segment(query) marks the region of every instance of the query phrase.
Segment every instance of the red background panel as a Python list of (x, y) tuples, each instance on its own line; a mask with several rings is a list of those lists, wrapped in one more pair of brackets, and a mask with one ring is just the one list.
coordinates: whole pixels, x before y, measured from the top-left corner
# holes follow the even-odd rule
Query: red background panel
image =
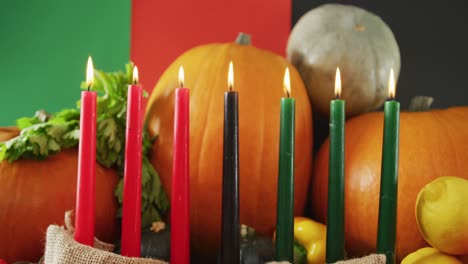
[(285, 0), (168, 0), (164, 1), (154, 0), (132, 0), (131, 50), (130, 55), (132, 61), (138, 65), (143, 86), (147, 91), (151, 91), (155, 85), (159, 77), (169, 64), (182, 53), (195, 46), (208, 43), (233, 41), (239, 32), (245, 32), (251, 34), (253, 44), (258, 47), (270, 50), (284, 56), (287, 40), (291, 26), (291, 0)]

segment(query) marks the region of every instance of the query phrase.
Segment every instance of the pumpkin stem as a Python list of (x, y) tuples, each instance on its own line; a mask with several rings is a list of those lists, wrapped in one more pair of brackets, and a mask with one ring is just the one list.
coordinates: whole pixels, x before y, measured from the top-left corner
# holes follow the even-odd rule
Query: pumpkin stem
[(409, 106), (409, 111), (414, 112), (426, 111), (430, 110), (434, 99), (433, 97), (425, 96), (416, 96), (412, 98), (412, 99)]
[(47, 112), (46, 111), (41, 109), (41, 110), (36, 111), (35, 116), (36, 117), (42, 122), (46, 122), (53, 116)]
[(235, 41), (235, 43), (242, 45), (251, 45), (251, 36), (248, 34), (241, 32), (240, 32)]

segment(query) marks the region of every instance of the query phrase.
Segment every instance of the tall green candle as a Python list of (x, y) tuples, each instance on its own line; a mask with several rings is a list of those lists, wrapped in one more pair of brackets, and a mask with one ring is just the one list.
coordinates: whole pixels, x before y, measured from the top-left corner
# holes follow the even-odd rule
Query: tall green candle
[(278, 181), (277, 206), (276, 241), (276, 261), (284, 261), (293, 262), (294, 222), (293, 223), (294, 213), (294, 163), (295, 109), (295, 99), (289, 97), (290, 93), (290, 88), (289, 69), (287, 68), (285, 72), (284, 83), (284, 89), (288, 98), (281, 98), (280, 129), (279, 162)]
[(331, 101), (330, 106), (330, 126), (329, 165), (328, 188), (328, 204), (326, 250), (326, 262), (331, 263), (345, 259), (344, 214), (345, 210), (344, 199), (344, 152), (345, 120), (345, 101), (339, 99), (341, 92), (341, 81), (339, 68), (337, 68), (335, 82), (335, 93), (336, 99)]
[(398, 158), (399, 136), (399, 127), (400, 103), (394, 100), (395, 94), (395, 87), (393, 71), (391, 68), (389, 82), (389, 99), (384, 106), (384, 127), (383, 138), (382, 159), (380, 192), (378, 224), (377, 241), (377, 252), (386, 254), (387, 264), (391, 264), (395, 263), (396, 224), (397, 216), (397, 202), (398, 180)]

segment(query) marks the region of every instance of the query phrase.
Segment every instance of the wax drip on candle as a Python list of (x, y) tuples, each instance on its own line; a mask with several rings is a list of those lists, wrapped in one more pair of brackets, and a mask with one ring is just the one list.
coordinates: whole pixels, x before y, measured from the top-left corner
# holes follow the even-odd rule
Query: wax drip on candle
[(184, 87), (184, 71), (183, 66), (180, 66), (179, 69), (178, 77), (179, 83), (181, 88)]
[(335, 87), (334, 91), (335, 95), (335, 99), (339, 99), (341, 95), (341, 79), (340, 70), (338, 66), (337, 68), (335, 78)]
[(89, 92), (93, 84), (94, 80), (94, 71), (93, 64), (91, 56), (89, 56), (88, 59), (87, 63), (86, 76), (86, 85)]
[(289, 99), (290, 96), (291, 87), (290, 84), (290, 79), (289, 68), (287, 67), (285, 71), (283, 82), (283, 89)]
[(132, 78), (133, 84), (138, 84), (139, 80), (139, 75), (137, 66), (134, 66), (133, 69)]
[(232, 61), (229, 62), (228, 79), (228, 86), (230, 91), (232, 91), (234, 83), (234, 76), (233, 69), (233, 65)]
[(388, 96), (388, 100), (394, 100), (395, 98), (396, 90), (394, 78), (394, 73), (393, 68), (391, 68), (389, 78), (388, 87), (389, 91)]

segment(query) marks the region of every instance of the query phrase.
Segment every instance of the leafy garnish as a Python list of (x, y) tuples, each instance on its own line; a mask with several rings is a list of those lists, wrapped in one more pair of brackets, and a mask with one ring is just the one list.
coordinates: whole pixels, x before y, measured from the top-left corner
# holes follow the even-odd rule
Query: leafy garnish
[[(131, 81), (133, 64), (126, 64), (126, 72), (118, 72), (106, 73), (95, 69), (95, 78), (93, 89), (99, 93), (97, 100), (97, 122), (96, 159), (104, 167), (116, 169), (121, 178), (115, 190), (115, 194), (121, 206), (123, 192), (123, 180), (125, 137), (127, 98), (127, 86)], [(25, 117), (17, 120), (17, 125), (21, 130), (20, 135), (5, 142), (0, 142), (0, 161), (6, 160), (12, 162), (20, 158), (37, 159), (43, 159), (64, 149), (76, 147), (79, 141), (80, 101), (77, 101), (77, 108), (71, 109), (65, 109), (52, 115), (39, 110), (34, 117)], [(143, 131), (142, 184), (142, 227), (150, 226), (152, 222), (161, 220), (169, 207), (167, 196), (161, 184), (159, 176), (148, 159), (151, 148), (152, 142), (146, 130)], [(87, 88), (84, 82), (80, 85), (83, 89)], [(121, 217), (121, 207), (117, 216)]]

